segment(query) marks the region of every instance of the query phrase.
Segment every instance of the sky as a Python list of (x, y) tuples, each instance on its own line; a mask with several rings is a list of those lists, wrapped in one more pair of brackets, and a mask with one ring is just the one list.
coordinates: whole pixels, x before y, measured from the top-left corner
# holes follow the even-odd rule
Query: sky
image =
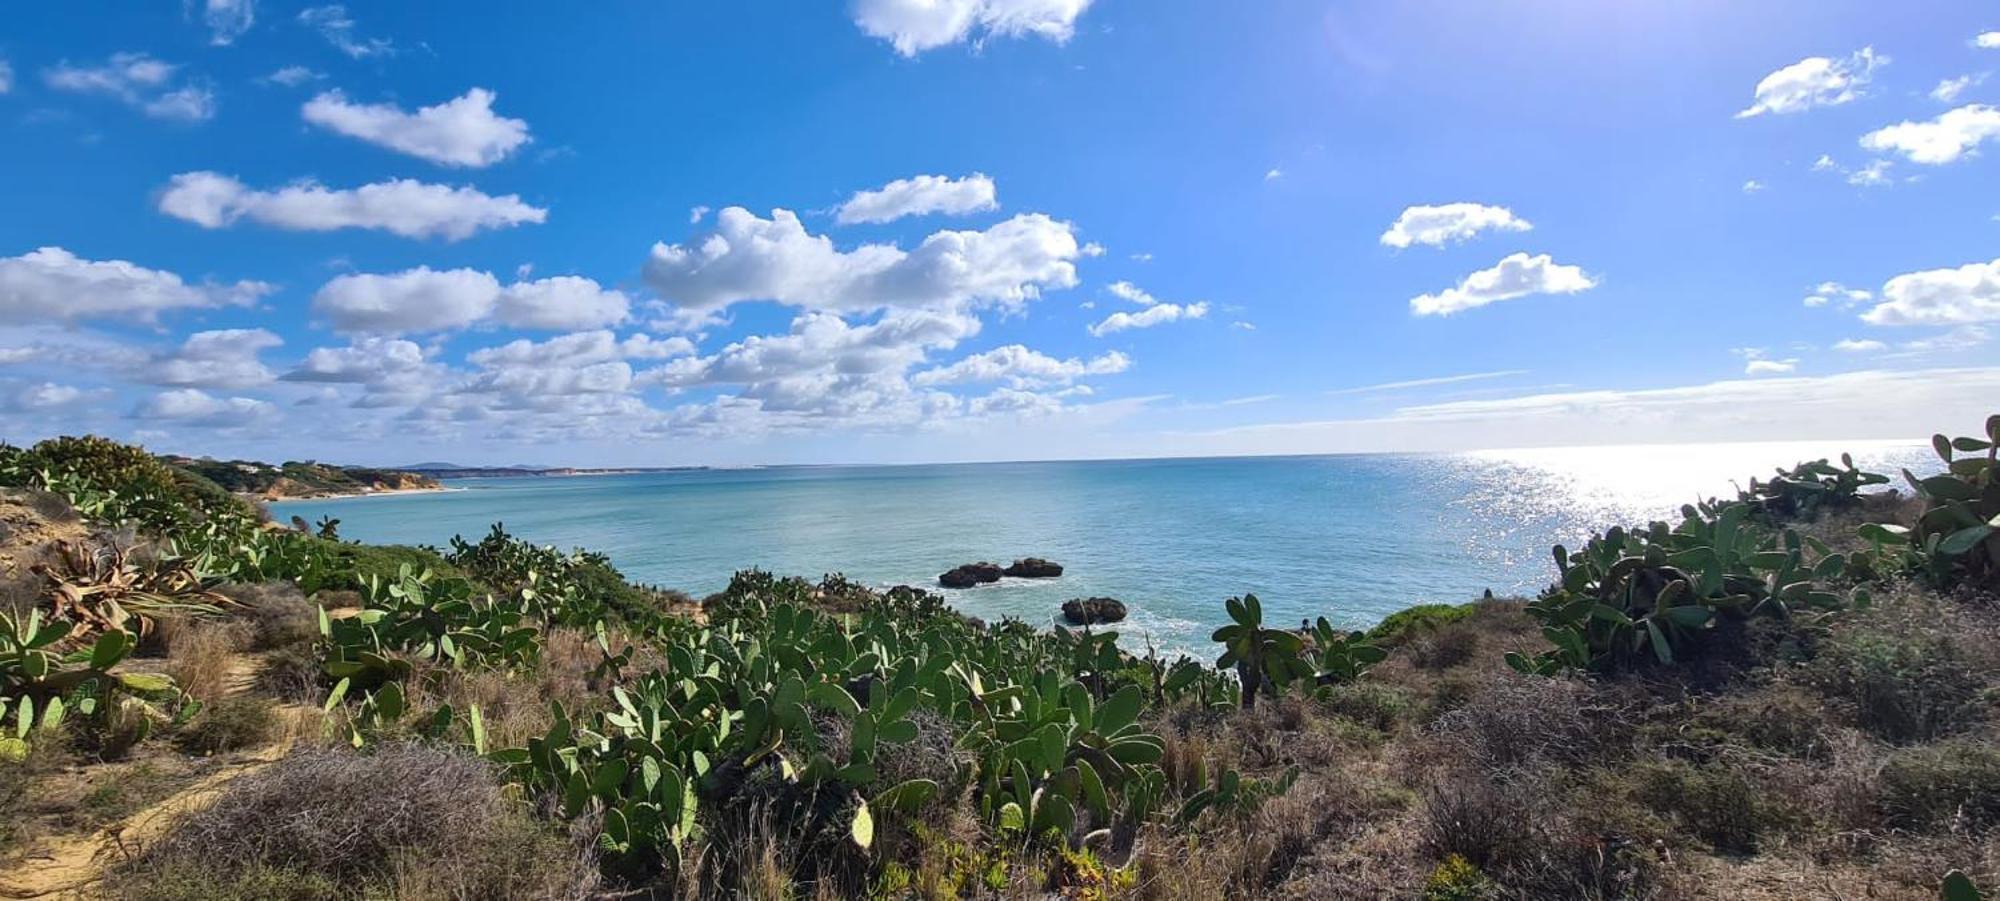
[(871, 0), (562, 4), (190, 2), (36, 4), (11, 11), (0, 35), (0, 438), (15, 443), (91, 431), (174, 453), (382, 464), (721, 465), (1392, 451), (1970, 434), (2000, 403), (2000, 8), (1989, 2), (1361, 2), (1138, 0)]

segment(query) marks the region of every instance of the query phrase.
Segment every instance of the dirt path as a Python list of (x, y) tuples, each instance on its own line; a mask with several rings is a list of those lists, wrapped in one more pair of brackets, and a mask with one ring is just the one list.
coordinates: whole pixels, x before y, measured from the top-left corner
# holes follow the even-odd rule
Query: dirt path
[[(8, 872), (0, 873), (0, 899), (78, 899), (92, 897), (92, 887), (101, 880), (104, 867), (118, 863), (164, 832), (177, 817), (210, 803), (230, 782), (287, 755), (298, 730), (287, 727), (278, 740), (262, 748), (241, 752), (166, 798), (92, 834), (59, 836), (12, 864)], [(227, 694), (234, 697), (252, 692), (266, 660), (259, 655), (237, 655), (229, 662)], [(275, 708), (281, 721), (297, 721), (318, 715), (317, 708), (286, 703)]]

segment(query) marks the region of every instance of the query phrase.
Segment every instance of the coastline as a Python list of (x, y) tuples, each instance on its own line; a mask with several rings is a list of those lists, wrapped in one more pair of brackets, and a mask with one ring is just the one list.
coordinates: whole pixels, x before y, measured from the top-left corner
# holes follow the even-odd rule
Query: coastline
[(470, 489), (440, 486), (436, 487), (370, 490), (355, 492), (335, 492), (275, 497), (258, 494), (240, 494), (239, 496), (257, 503), (270, 504), (301, 501), (339, 500), (404, 495), (455, 492)]

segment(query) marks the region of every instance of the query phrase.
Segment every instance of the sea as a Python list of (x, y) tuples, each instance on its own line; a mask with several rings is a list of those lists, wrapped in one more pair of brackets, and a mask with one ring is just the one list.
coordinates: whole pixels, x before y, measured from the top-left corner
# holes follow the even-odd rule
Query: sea
[[(1225, 621), (1224, 599), (1254, 592), (1272, 625), (1319, 617), (1359, 629), (1412, 605), (1536, 593), (1553, 579), (1552, 545), (1576, 545), (1603, 527), (1678, 519), (1681, 505), (1734, 492), (1752, 476), (1767, 477), (1779, 466), (1851, 452), (1862, 468), (1893, 475), (1904, 467), (1934, 472), (1938, 462), (1921, 443), (1831, 442), (1604, 447), (1453, 453), (697, 469), (610, 475), (542, 476), (449, 480), (448, 491), (284, 502), (270, 505), (278, 519), (336, 517), (343, 539), (445, 547), (454, 535), (476, 541), (495, 523), (535, 543), (600, 550), (632, 580), (682, 589), (697, 597), (722, 589), (737, 570), (752, 568), (813, 578), (833, 572), (879, 587), (908, 584), (939, 590), (961, 611), (990, 620), (1009, 616), (1041, 625), (1055, 622), (1064, 599), (1104, 595), (1125, 601), (1131, 617), (1117, 627), (1126, 646), (1206, 652), (1208, 632)], [(961, 591), (937, 589), (937, 575), (959, 564), (1030, 557), (1059, 561), (1065, 574), (1049, 580), (1010, 579)]]

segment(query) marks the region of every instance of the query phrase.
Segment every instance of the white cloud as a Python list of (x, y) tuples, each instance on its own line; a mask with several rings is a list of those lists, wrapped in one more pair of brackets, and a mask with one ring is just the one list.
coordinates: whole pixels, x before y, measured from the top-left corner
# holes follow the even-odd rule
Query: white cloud
[(255, 0), (203, 0), (203, 18), (211, 33), (211, 45), (226, 46), (232, 43), (252, 26), (255, 16)]
[(1901, 153), (1912, 162), (1935, 165), (1949, 163), (1976, 152), (1976, 148), (1987, 139), (2000, 137), (2000, 108), (1981, 104), (1970, 104), (1946, 112), (1926, 122), (1906, 121), (1868, 133), (1860, 139), (1861, 146), (1872, 151)]
[(1821, 307), (1837, 301), (1844, 307), (1850, 307), (1871, 300), (1873, 296), (1871, 292), (1863, 289), (1851, 289), (1837, 282), (1826, 281), (1813, 288), (1811, 294), (1804, 298), (1803, 304), (1808, 307)]
[(288, 87), (293, 87), (326, 78), (324, 74), (302, 65), (290, 65), (279, 68), (259, 80)]
[(1870, 161), (1861, 167), (1847, 173), (1846, 180), (1851, 185), (1867, 187), (1888, 185), (1892, 182), (1887, 173), (1893, 164), (1889, 160), (1877, 159)]
[(407, 340), (366, 336), (345, 347), (325, 347), (312, 349), (298, 367), (283, 376), (286, 381), (344, 384), (376, 384), (422, 371), (427, 367), (425, 351), (417, 344)]
[(1747, 375), (1785, 374), (1795, 371), (1799, 360), (1795, 358), (1781, 359), (1754, 359), (1747, 361), (1745, 371)]
[(623, 292), (606, 289), (591, 279), (575, 276), (560, 276), (503, 285), (490, 273), (464, 268), (439, 272), (422, 266), (398, 273), (342, 275), (326, 283), (313, 297), (313, 312), (326, 318), (335, 330), (345, 333), (386, 335), (451, 331), (489, 320), (512, 328), (574, 331), (618, 324), (629, 318), (631, 301)]
[(88, 319), (115, 319), (154, 322), (160, 313), (174, 310), (246, 306), (276, 289), (273, 285), (252, 281), (190, 285), (174, 273), (145, 268), (124, 260), (86, 261), (59, 247), (44, 247), (17, 257), (0, 258), (0, 321), (34, 322), (73, 322)]
[(1869, 46), (1844, 59), (1836, 60), (1825, 57), (1810, 57), (1772, 72), (1757, 84), (1752, 105), (1736, 114), (1736, 119), (1754, 117), (1765, 113), (1782, 114), (1803, 112), (1814, 107), (1840, 105), (1856, 99), (1871, 79), (1873, 70), (1891, 61), (1886, 56), (1878, 57)]
[(1483, 231), (1527, 231), (1532, 229), (1532, 223), (1518, 217), (1508, 208), (1468, 202), (1457, 202), (1438, 205), (1419, 205), (1406, 208), (1397, 219), (1379, 238), (1381, 244), (1402, 249), (1417, 243), (1440, 248), (1448, 243), (1468, 241)]
[(556, 330), (579, 330), (619, 324), (626, 320), (630, 311), (630, 299), (620, 292), (603, 288), (594, 280), (573, 276), (558, 276), (534, 281), (516, 282), (500, 293), (494, 313), (495, 318), (504, 324), (518, 328)]
[(1870, 353), (1882, 351), (1887, 349), (1887, 345), (1879, 340), (1867, 339), (1842, 339), (1832, 346), (1834, 350), (1847, 353)]
[(213, 117), (216, 109), (213, 93), (205, 88), (186, 86), (161, 95), (144, 103), (142, 108), (145, 113), (155, 118), (187, 122), (204, 121)]
[(402, 178), (349, 189), (332, 189), (307, 181), (272, 191), (252, 189), (232, 177), (205, 171), (176, 175), (157, 201), (161, 212), (210, 228), (221, 228), (242, 219), (293, 231), (328, 231), (343, 228), (379, 229), (410, 238), (442, 237), (448, 240), (462, 240), (481, 230), (544, 222), (548, 211), (525, 203), (516, 195), (490, 196), (469, 187), (452, 187)]
[(1974, 39), (1975, 46), (1987, 49), (2000, 49), (2000, 31), (1983, 32)]
[(488, 368), (519, 367), (579, 366), (629, 359), (653, 360), (693, 354), (696, 348), (687, 338), (676, 336), (665, 339), (655, 339), (642, 333), (619, 340), (612, 331), (599, 329), (562, 335), (539, 342), (520, 339), (498, 346), (479, 349), (467, 354), (467, 361)]
[(1117, 281), (1106, 287), (1114, 296), (1145, 307), (1137, 312), (1117, 311), (1089, 327), (1089, 333), (1098, 337), (1124, 330), (1147, 328), (1176, 321), (1204, 318), (1211, 308), (1207, 302), (1197, 302), (1184, 304), (1164, 303), (1128, 281)]
[(312, 311), (326, 318), (335, 330), (345, 333), (391, 334), (433, 332), (462, 328), (490, 315), (502, 289), (491, 274), (469, 269), (434, 271), (425, 266), (390, 275), (360, 274), (338, 276), (321, 287), (312, 300)]
[(259, 360), (260, 352), (283, 345), (283, 340), (270, 331), (260, 328), (201, 331), (191, 334), (176, 351), (155, 357), (146, 367), (143, 379), (153, 384), (168, 386), (225, 389), (245, 389), (269, 384), (277, 376)]
[(996, 189), (992, 178), (977, 172), (958, 179), (935, 175), (923, 175), (892, 181), (878, 189), (857, 192), (837, 209), (836, 221), (841, 224), (890, 222), (903, 217), (938, 213), (957, 215), (997, 209)]
[(342, 134), (442, 165), (465, 167), (485, 167), (500, 161), (531, 140), (526, 121), (498, 116), (491, 110), (496, 93), (476, 86), (460, 97), (410, 113), (393, 104), (353, 104), (338, 90), (322, 93), (307, 102), (301, 110), (305, 121)]
[(358, 37), (356, 24), (348, 15), (344, 6), (336, 4), (309, 8), (302, 10), (297, 19), (300, 23), (318, 30), (327, 41), (346, 55), (358, 59), (374, 56), (393, 54), (393, 44), (387, 39)]
[(1745, 180), (1741, 188), (1742, 192), (1748, 194), (1753, 194), (1761, 192), (1766, 189), (1766, 185), (1756, 179)]
[(11, 91), (13, 83), (13, 69), (7, 60), (0, 58), (0, 94), (5, 94)]
[(1374, 393), (1505, 378), (1526, 374), (1528, 370), (1515, 369), (1461, 374), (1395, 381), (1327, 391), (1329, 395), (1337, 396)]
[(1073, 36), (1075, 23), (1093, 0), (854, 0), (852, 7), (853, 20), (866, 34), (889, 41), (902, 56), (913, 57), (926, 50), (970, 40), (981, 42), (991, 37), (1017, 37), (1034, 35), (1063, 44)]
[(63, 91), (114, 97), (156, 118), (185, 122), (204, 121), (214, 116), (216, 107), (213, 94), (208, 88), (196, 85), (171, 86), (179, 67), (153, 58), (145, 53), (120, 52), (112, 55), (104, 64), (97, 66), (75, 66), (65, 61), (45, 71), (44, 80), (52, 88)]
[(1968, 350), (1982, 346), (1990, 340), (1992, 334), (1986, 327), (1975, 325), (1962, 325), (1947, 332), (1928, 338), (1910, 340), (1897, 346), (1903, 354), (1914, 355), (1954, 352)]
[(0, 393), (0, 412), (31, 413), (45, 413), (77, 406), (85, 401), (94, 399), (103, 393), (83, 390), (74, 386), (57, 384), (52, 382), (25, 383), (9, 383), (4, 385), (4, 393)]
[(957, 309), (985, 302), (1014, 306), (1039, 296), (1043, 289), (1072, 287), (1076, 282), (1075, 263), (1081, 252), (1071, 226), (1039, 213), (1018, 215), (982, 231), (938, 231), (908, 253), (890, 244), (868, 244), (847, 252), (836, 250), (830, 238), (808, 234), (794, 213), (780, 208), (765, 220), (738, 206), (720, 211), (714, 232), (679, 245), (655, 244), (643, 270), (646, 283), (665, 300), (689, 312), (713, 311), (741, 301), (768, 300), (805, 309), (857, 312), (887, 308)]
[(1953, 269), (1937, 269), (1908, 273), (1891, 278), (1880, 291), (1882, 301), (1861, 316), (1866, 322), (1878, 325), (1954, 325), (2000, 321), (2000, 258), (1988, 263), (1972, 263)]
[(1267, 170), (1263, 177), (1265, 181), (1273, 181), (1281, 179), (1285, 173), (1279, 168), (1274, 167)]
[(1593, 288), (1598, 282), (1579, 267), (1554, 263), (1549, 254), (1533, 256), (1516, 252), (1504, 258), (1491, 268), (1474, 272), (1464, 278), (1453, 288), (1412, 298), (1409, 303), (1414, 315), (1448, 315), (1498, 302), (1536, 294), (1573, 294)]
[(1125, 354), (1115, 351), (1090, 359), (1052, 357), (1019, 344), (1013, 344), (965, 357), (949, 365), (920, 372), (911, 378), (914, 384), (924, 386), (1003, 381), (1016, 388), (1029, 388), (1050, 385), (1064, 385), (1086, 376), (1115, 374), (1128, 370), (1132, 361)]
[(1954, 103), (1966, 89), (1983, 83), (1987, 77), (1987, 73), (1978, 73), (1943, 79), (1929, 92), (1932, 99), (1945, 103)]
[(185, 388), (160, 393), (142, 403), (134, 412), (135, 418), (178, 421), (189, 425), (219, 428), (241, 427), (274, 418), (279, 413), (275, 405), (263, 400), (241, 397), (218, 398), (198, 389)]
[(712, 209), (705, 205), (696, 205), (689, 210), (689, 224), (698, 224)]

